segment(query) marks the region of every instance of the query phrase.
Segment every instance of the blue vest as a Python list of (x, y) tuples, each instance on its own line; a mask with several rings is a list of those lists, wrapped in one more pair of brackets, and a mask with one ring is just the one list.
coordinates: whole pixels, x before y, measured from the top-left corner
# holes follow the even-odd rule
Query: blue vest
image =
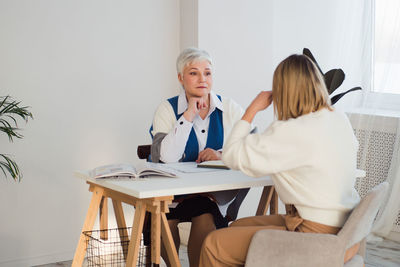
[[(209, 127), (206, 144), (205, 148), (210, 148), (216, 150), (222, 149), (223, 145), (224, 138), (223, 121), (223, 115), (221, 110), (215, 108), (215, 110), (211, 113), (210, 118)], [(194, 128), (192, 128), (187, 142), (185, 148), (183, 160), (184, 162), (193, 161), (197, 159), (199, 152), (199, 146), (198, 142)], [(184, 114), (178, 114), (178, 95), (169, 99), (168, 100), (172, 107), (174, 111), (177, 120)], [(221, 101), (221, 98), (218, 94), (217, 96)]]

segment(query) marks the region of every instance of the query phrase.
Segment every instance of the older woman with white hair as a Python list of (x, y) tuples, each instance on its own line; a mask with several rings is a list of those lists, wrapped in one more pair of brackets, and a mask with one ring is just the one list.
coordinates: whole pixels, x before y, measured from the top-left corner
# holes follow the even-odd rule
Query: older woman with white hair
[[(152, 162), (162, 162), (166, 163), (194, 161), (198, 162), (221, 159), (221, 153), (224, 142), (235, 122), (239, 121), (243, 113), (243, 109), (231, 99), (219, 96), (212, 91), (213, 79), (213, 66), (212, 59), (206, 51), (195, 48), (186, 48), (177, 59), (177, 64), (178, 79), (183, 89), (180, 94), (161, 103), (156, 111), (150, 132), (153, 138), (151, 153)], [(185, 196), (175, 196), (175, 200), (179, 205), (171, 209), (167, 216), (176, 247), (179, 251), (180, 239), (177, 225), (181, 222), (192, 222), (188, 245), (188, 251), (190, 266), (198, 266), (200, 251), (204, 238), (212, 231), (218, 228), (226, 227), (229, 219), (221, 213), (218, 205), (230, 203), (238, 194), (237, 189), (220, 193), (183, 195)]]

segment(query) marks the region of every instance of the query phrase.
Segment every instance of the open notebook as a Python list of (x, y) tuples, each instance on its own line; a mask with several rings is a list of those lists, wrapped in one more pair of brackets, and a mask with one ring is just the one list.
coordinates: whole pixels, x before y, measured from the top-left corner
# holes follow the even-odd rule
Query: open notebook
[(119, 178), (137, 178), (154, 177), (152, 176), (161, 177), (170, 177), (175, 178), (177, 177), (176, 173), (158, 168), (156, 164), (145, 164), (137, 168), (131, 164), (111, 164), (97, 167), (89, 171), (89, 176), (96, 179)]

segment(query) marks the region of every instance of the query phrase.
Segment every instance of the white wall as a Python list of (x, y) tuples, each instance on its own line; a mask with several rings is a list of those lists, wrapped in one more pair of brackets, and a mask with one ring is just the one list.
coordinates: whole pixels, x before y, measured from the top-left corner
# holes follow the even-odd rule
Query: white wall
[(198, 47), (198, 0), (180, 0), (180, 48), (194, 47)]
[[(0, 176), (0, 266), (29, 266), (62, 260), (72, 259), (90, 199), (87, 185), (73, 176), (73, 170), (86, 169), (111, 162), (131, 162), (137, 158), (136, 149), (137, 145), (151, 142), (147, 130), (151, 123), (153, 112), (160, 101), (178, 92), (179, 87), (176, 79), (175, 60), (180, 48), (179, 28), (180, 18), (179, 1), (154, 0), (150, 1), (103, 1), (2, 0), (0, 4), (0, 95), (10, 95), (30, 106), (35, 118), (25, 126), (22, 122), (24, 139), (10, 144), (4, 135), (0, 140), (0, 153), (12, 154), (21, 167), (24, 177), (20, 184)], [(126, 216), (132, 218), (132, 208)]]

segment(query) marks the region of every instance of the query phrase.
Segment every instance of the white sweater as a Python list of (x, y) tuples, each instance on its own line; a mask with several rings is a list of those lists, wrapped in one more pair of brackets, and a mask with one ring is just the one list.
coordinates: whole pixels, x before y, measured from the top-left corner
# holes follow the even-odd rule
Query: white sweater
[(271, 175), (276, 189), (281, 200), (287, 204), (294, 204), (302, 218), (327, 225), (342, 227), (349, 213), (358, 203), (360, 198), (354, 187), (356, 176), (356, 166), (358, 143), (346, 114), (325, 109), (322, 110), (285, 121), (275, 121), (262, 133), (249, 135), (250, 124), (243, 120), (239, 121), (232, 130), (231, 134), (225, 144), (222, 157), (224, 162), (233, 169), (238, 169), (250, 176), (258, 177), (267, 175)]

